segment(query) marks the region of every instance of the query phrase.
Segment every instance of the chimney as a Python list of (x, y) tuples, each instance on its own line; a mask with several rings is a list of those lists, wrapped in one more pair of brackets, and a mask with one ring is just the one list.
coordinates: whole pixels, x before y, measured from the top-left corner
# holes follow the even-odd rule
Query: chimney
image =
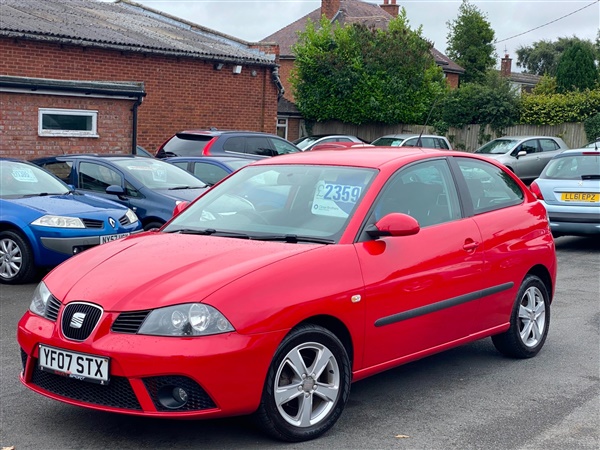
[(500, 72), (501, 76), (506, 77), (507, 77), (511, 76), (511, 72), (512, 60), (507, 53), (505, 56), (501, 61), (501, 65)]
[(331, 21), (340, 9), (340, 0), (322, 0), (321, 5), (321, 16), (324, 15)]
[(398, 16), (399, 10), (399, 5), (396, 4), (396, 0), (384, 0), (384, 2), (380, 7), (389, 14), (393, 16), (394, 17)]

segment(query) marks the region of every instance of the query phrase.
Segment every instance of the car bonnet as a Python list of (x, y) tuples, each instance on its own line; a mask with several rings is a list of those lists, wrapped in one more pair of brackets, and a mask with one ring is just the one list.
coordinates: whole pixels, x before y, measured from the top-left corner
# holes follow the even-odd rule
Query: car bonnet
[(125, 214), (126, 208), (116, 203), (110, 202), (103, 199), (85, 195), (51, 195), (47, 196), (42, 196), (28, 197), (10, 200), (13, 203), (30, 209), (36, 211), (41, 215), (47, 214), (58, 215), (63, 215), (73, 217), (80, 217), (84, 215), (91, 218), (101, 217), (110, 214), (119, 217)]
[(62, 302), (87, 301), (100, 305), (107, 311), (122, 311), (143, 310), (180, 303), (199, 302), (220, 288), (245, 275), (264, 267), (269, 266), (283, 259), (320, 247), (316, 245), (290, 244), (206, 236), (159, 233), (144, 233), (93, 248), (71, 258), (48, 274), (45, 281), (53, 295)]

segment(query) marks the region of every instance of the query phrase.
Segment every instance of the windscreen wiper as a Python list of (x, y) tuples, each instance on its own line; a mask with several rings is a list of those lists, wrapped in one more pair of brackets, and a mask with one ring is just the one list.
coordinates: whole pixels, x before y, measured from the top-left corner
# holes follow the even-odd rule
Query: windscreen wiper
[(205, 229), (180, 229), (165, 231), (168, 233), (190, 234), (201, 235), (214, 235), (222, 237), (229, 237), (245, 239), (250, 239), (250, 236), (248, 234), (233, 232), (225, 231), (221, 231), (211, 228), (207, 228)]
[(169, 188), (169, 190), (181, 190), (194, 189), (198, 189), (207, 187), (207, 185), (203, 185), (205, 186), (178, 186)]
[(265, 236), (254, 235), (249, 238), (253, 240), (272, 241), (280, 241), (288, 243), (297, 243), (302, 242), (324, 244), (332, 244), (336, 242), (332, 239), (322, 238), (317, 237), (305, 236), (293, 234), (283, 234), (279, 235), (263, 235)]
[(600, 174), (592, 174), (588, 175), (582, 175), (581, 178), (583, 180), (600, 179)]

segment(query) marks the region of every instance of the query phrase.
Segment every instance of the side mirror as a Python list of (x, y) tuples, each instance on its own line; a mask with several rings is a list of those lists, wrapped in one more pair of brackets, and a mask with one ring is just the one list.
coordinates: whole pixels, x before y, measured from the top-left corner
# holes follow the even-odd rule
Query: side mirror
[(517, 153), (516, 158), (518, 159), (520, 157), (527, 155), (527, 152), (525, 150), (521, 150)]
[(177, 203), (174, 209), (173, 213), (173, 217), (177, 216), (178, 215), (189, 206), (190, 202), (188, 201), (182, 201), (178, 203)]
[(408, 236), (417, 234), (420, 230), (420, 226), (417, 220), (411, 216), (400, 213), (391, 213), (386, 215), (374, 224), (368, 227), (366, 231), (370, 236), (376, 238), (384, 236)]
[(118, 185), (111, 185), (106, 188), (105, 193), (120, 196), (125, 195), (125, 189), (122, 187)]

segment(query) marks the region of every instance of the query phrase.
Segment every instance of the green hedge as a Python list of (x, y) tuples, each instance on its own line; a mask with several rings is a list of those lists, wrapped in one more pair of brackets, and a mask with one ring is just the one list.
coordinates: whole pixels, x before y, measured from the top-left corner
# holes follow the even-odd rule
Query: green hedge
[(567, 122), (582, 122), (589, 117), (596, 115), (600, 112), (600, 89), (580, 91), (563, 94), (541, 95), (524, 94), (521, 100), (520, 109), (520, 123), (524, 124), (539, 125), (555, 125)]

